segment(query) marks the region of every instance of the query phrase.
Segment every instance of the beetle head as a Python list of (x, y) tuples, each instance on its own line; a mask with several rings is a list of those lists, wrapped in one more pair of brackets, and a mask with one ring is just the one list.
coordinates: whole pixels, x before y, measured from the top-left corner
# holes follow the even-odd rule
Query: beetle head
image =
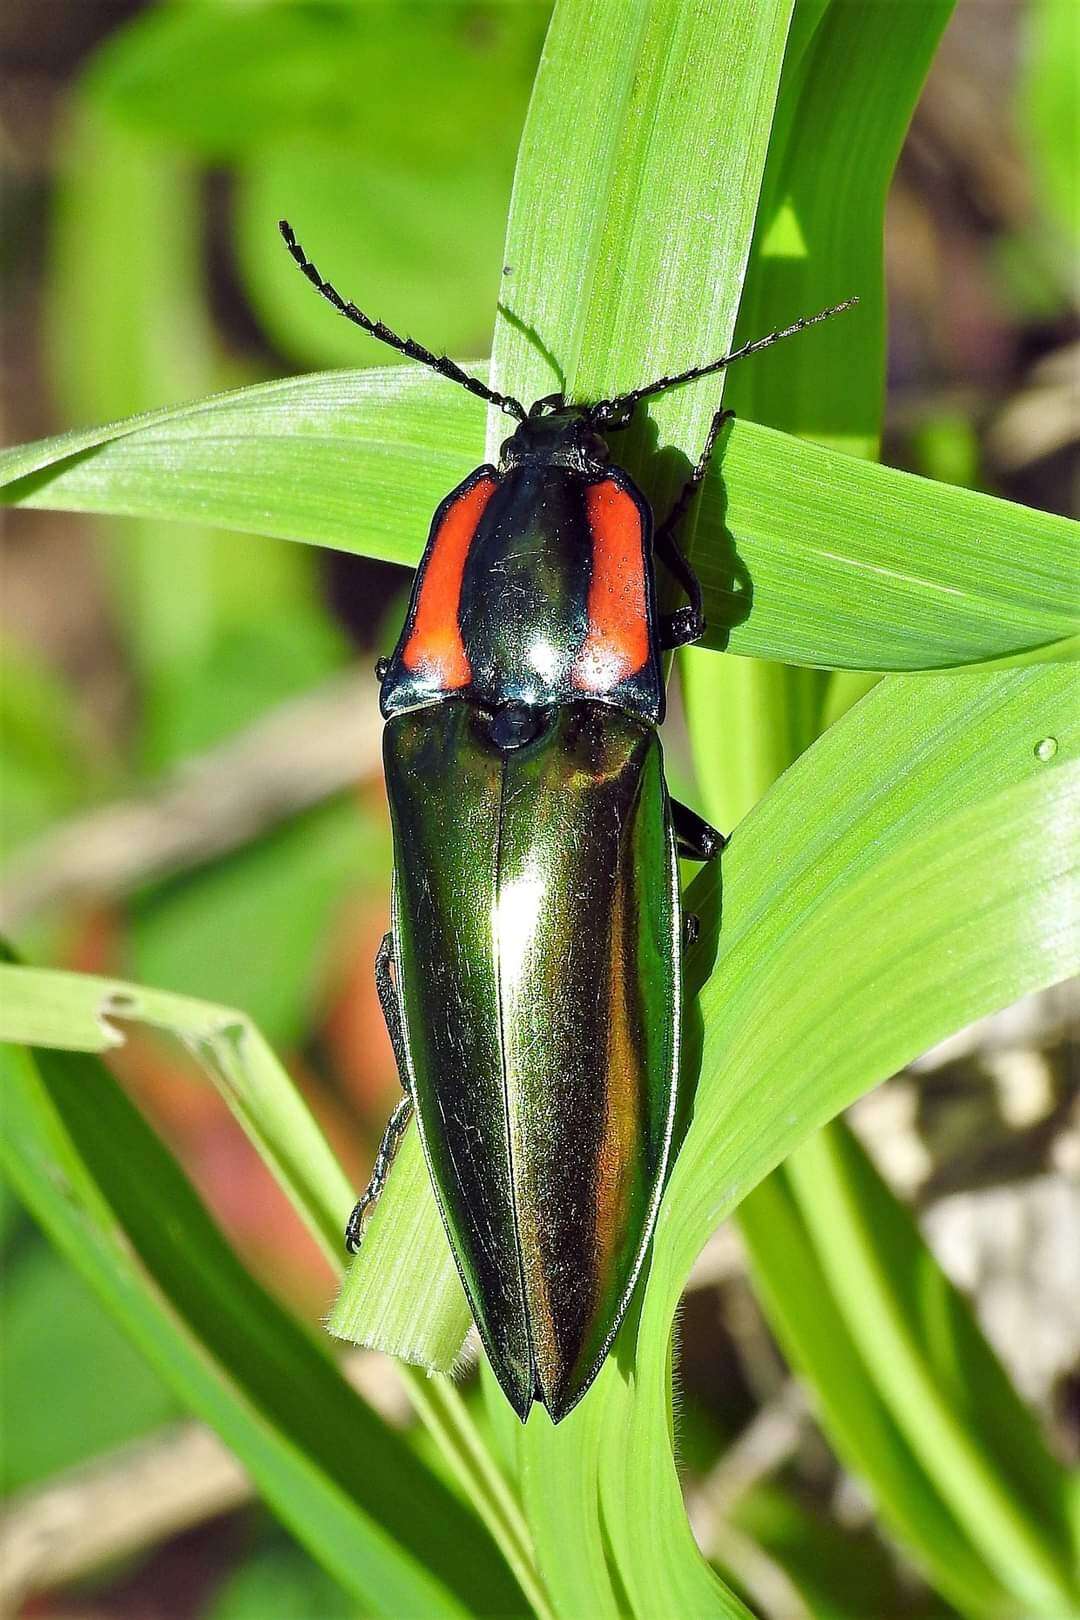
[(609, 450), (603, 438), (594, 430), (588, 408), (566, 405), (561, 394), (545, 396), (534, 403), (527, 417), (500, 448), (500, 469), (504, 471), (531, 463), (567, 467), (586, 474), (603, 468), (609, 460)]

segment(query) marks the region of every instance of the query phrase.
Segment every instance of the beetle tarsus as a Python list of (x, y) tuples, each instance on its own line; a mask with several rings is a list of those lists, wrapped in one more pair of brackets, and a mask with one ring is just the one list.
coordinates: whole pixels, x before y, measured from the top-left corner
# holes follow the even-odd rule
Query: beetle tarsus
[(683, 646), (692, 644), (699, 640), (704, 633), (706, 623), (701, 613), (692, 606), (685, 606), (661, 618), (659, 629), (660, 644), (662, 651), (671, 651)]
[(680, 856), (704, 862), (711, 860), (722, 851), (728, 840), (716, 829), (687, 806), (672, 798), (671, 804), (677, 851)]
[(367, 1221), (381, 1194), (402, 1138), (412, 1116), (413, 1104), (411, 1096), (407, 1094), (399, 1102), (390, 1117), (373, 1167), (371, 1178), (367, 1187), (351, 1213), (345, 1232), (345, 1245), (348, 1252), (355, 1253), (360, 1246)]
[(366, 1222), (382, 1191), (402, 1138), (412, 1116), (413, 1102), (409, 1084), (400, 1006), (397, 989), (391, 971), (394, 955), (393, 934), (388, 931), (381, 940), (375, 959), (375, 981), (381, 1009), (394, 1053), (400, 1081), (405, 1094), (395, 1108), (388, 1122), (374, 1164), (369, 1184), (353, 1209), (346, 1227), (345, 1244), (349, 1253), (355, 1253), (361, 1242)]
[(683, 920), (683, 940), (684, 948), (690, 948), (696, 943), (700, 935), (700, 919), (695, 913), (685, 913)]

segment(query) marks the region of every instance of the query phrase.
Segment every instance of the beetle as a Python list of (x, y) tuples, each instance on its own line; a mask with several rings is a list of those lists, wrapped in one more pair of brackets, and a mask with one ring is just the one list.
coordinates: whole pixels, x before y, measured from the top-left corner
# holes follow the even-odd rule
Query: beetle
[[(682, 919), (677, 857), (711, 860), (725, 844), (722, 835), (667, 793), (658, 730), (665, 711), (661, 655), (704, 633), (701, 586), (677, 542), (677, 530), (707, 470), (726, 411), (716, 411), (701, 455), (666, 518), (656, 526), (648, 500), (612, 457), (605, 435), (628, 427), (641, 400), (710, 373), (850, 306), (851, 299), (708, 363), (587, 406), (553, 394), (525, 407), (365, 314), (325, 281), (284, 220), (279, 227), (293, 259), (318, 292), (355, 325), (516, 419), (496, 465), (479, 466), (442, 501), (433, 518), (397, 647), (377, 665), (394, 854), (391, 924), (376, 957), (376, 986), (404, 1089), (345, 1237), (354, 1251), (414, 1112), (436, 1200), (482, 1342), (504, 1394), (523, 1421), (536, 1401), (560, 1422), (595, 1379), (626, 1310), (651, 1236), (670, 1153), (680, 1056)], [(687, 602), (667, 616), (657, 611), (655, 559), (665, 562)]]

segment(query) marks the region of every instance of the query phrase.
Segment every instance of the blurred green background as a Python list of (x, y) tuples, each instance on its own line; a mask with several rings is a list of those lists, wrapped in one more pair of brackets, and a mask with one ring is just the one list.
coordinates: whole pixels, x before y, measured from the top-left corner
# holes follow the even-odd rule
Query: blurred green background
[[(549, 10), (543, 3), (442, 5), (224, 0), (153, 6), (121, 0), (9, 0), (1, 21), (5, 439), (21, 440), (293, 371), (388, 364), (388, 354), (344, 323), (302, 283), (276, 236), (286, 214), (320, 268), (363, 307), (436, 348), (472, 358), (487, 353), (516, 148)], [(244, 1008), (289, 1062), (350, 1173), (361, 1182), (398, 1088), (370, 974), (387, 913), (389, 846), (377, 756), (376, 654), (388, 649), (408, 576), (364, 559), (185, 525), (7, 512), (3, 556), (3, 838), (6, 929), (28, 960), (123, 976)], [(1068, 8), (963, 0), (948, 30), (899, 165), (886, 232), (891, 318), (886, 461), (1050, 510), (1069, 511), (1075, 480), (1075, 312), (1072, 303)], [(1080, 1455), (1079, 1279), (1060, 1272), (1061, 1225), (1071, 1219), (1069, 1000), (1043, 997), (928, 1061), (917, 1092), (903, 1076), (856, 1108), (853, 1121), (894, 1186), (918, 1204), (940, 1257), (976, 1294), (985, 1326), (1061, 1456)], [(749, 1288), (736, 1240), (722, 1232), (705, 1256), (683, 1310), (680, 1424), (690, 1517), (706, 1549), (725, 1561), (715, 1464), (722, 1446), (762, 1415), (776, 1454), (738, 1493), (747, 1534), (797, 1560), (811, 1544), (832, 1585), (895, 1590), (896, 1613), (945, 1613), (879, 1537), (863, 1497), (835, 1462), (796, 1395)], [(170, 1395), (4, 1194), (4, 1490), (25, 1493), (88, 1461), (124, 1479), (113, 1449), (142, 1437), (160, 1445), (180, 1416)], [(235, 1485), (210, 1515), (179, 1506), (121, 1558), (25, 1613), (169, 1619), (352, 1613), (334, 1587)], [(235, 1124), (175, 1048), (141, 1034), (114, 1061), (254, 1271), (317, 1322), (333, 1293), (329, 1271)], [(207, 776), (178, 843), (168, 837), (176, 770), (198, 757)], [(142, 820), (102, 808), (136, 800)], [(315, 737), (318, 768), (298, 769)]]

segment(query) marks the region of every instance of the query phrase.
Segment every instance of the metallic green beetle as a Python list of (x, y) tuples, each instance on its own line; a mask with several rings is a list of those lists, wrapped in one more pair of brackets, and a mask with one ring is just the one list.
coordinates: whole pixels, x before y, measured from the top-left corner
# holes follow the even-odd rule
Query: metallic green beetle
[[(415, 1112), (437, 1202), (484, 1347), (504, 1392), (521, 1419), (540, 1401), (556, 1423), (578, 1402), (599, 1370), (626, 1309), (652, 1233), (670, 1152), (680, 1056), (682, 919), (677, 854), (710, 860), (724, 844), (720, 834), (667, 794), (658, 731), (665, 709), (660, 655), (703, 634), (700, 586), (675, 541), (676, 529), (706, 471), (725, 412), (716, 413), (701, 458), (656, 534), (649, 505), (625, 471), (612, 464), (604, 434), (628, 426), (640, 399), (712, 371), (834, 312), (829, 310), (719, 360), (592, 406), (567, 405), (560, 395), (538, 401), (530, 410), (360, 312), (323, 280), (283, 222), (289, 252), (319, 291), (354, 323), (517, 418), (497, 465), (479, 467), (437, 508), (396, 652), (378, 666), (395, 868), (391, 926), (377, 957), (376, 979), (405, 1094), (389, 1124), (368, 1189), (351, 1217), (346, 1242), (355, 1249), (410, 1116)], [(686, 592), (688, 604), (664, 618), (657, 615), (654, 557), (662, 557)]]

